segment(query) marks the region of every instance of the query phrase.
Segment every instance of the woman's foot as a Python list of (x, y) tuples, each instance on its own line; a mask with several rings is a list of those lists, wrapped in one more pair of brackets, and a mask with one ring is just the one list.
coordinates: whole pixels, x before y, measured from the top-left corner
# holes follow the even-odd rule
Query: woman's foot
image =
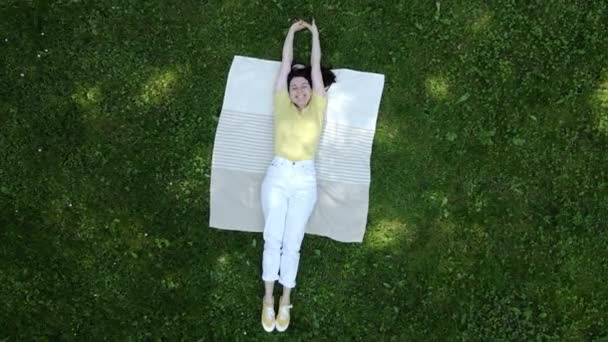
[(264, 297), (263, 302), (261, 321), (263, 327), (266, 332), (272, 332), (276, 325), (274, 306), (274, 297), (271, 301)]
[(293, 307), (289, 302), (290, 301), (283, 301), (283, 298), (281, 297), (279, 305), (279, 311), (278, 316), (276, 320), (276, 327), (277, 331), (282, 332), (283, 332), (288, 328), (290, 320), (290, 314), (289, 310)]

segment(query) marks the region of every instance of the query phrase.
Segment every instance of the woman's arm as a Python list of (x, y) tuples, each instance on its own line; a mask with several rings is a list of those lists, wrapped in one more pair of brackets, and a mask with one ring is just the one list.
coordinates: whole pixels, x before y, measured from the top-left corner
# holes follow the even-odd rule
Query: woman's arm
[(295, 32), (299, 31), (306, 27), (304, 22), (301, 20), (296, 21), (298, 22), (293, 23), (288, 32), (284, 43), (282, 55), (282, 61), (279, 72), (276, 79), (275, 84), (275, 92), (287, 89), (287, 79), (288, 75), (291, 70), (291, 66), (293, 59), (293, 43)]
[(318, 29), (313, 18), (312, 25), (307, 25), (312, 34), (311, 70), (311, 76), (312, 80), (313, 92), (317, 93), (320, 96), (325, 96), (326, 94), (321, 69), (321, 54), (319, 34)]

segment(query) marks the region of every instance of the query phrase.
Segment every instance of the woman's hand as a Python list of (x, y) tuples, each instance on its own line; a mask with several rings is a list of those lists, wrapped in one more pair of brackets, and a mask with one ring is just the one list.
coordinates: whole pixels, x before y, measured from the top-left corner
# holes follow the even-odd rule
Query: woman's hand
[(314, 19), (313, 17), (312, 24), (307, 24), (309, 23), (304, 22), (304, 24), (309, 30), (313, 35), (319, 33)]
[(299, 31), (311, 25), (302, 20), (296, 20), (298, 21), (294, 22), (290, 28), (290, 30), (294, 32), (294, 33)]

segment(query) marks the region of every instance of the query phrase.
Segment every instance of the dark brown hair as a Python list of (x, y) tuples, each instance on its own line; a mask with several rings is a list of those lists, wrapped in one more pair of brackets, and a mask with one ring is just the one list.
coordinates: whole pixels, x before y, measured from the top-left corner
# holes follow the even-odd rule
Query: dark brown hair
[[(309, 64), (304, 66), (294, 61), (292, 64), (292, 68), (287, 78), (287, 85), (288, 91), (291, 80), (296, 77), (304, 77), (308, 82), (312, 89), (312, 83), (311, 72), (312, 68)], [(330, 67), (321, 66), (321, 70), (324, 86), (324, 87), (328, 88), (332, 84), (336, 82), (336, 75), (332, 72)]]

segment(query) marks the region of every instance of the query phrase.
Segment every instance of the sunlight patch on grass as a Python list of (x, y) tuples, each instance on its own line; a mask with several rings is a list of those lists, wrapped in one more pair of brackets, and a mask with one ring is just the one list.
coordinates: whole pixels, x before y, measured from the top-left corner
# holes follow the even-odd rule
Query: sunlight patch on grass
[(176, 72), (172, 70), (169, 70), (153, 75), (146, 83), (144, 87), (143, 92), (140, 97), (141, 101), (146, 104), (156, 104), (160, 103), (163, 97), (167, 95), (175, 84), (178, 78)]
[(507, 60), (503, 59), (498, 62), (499, 66), (500, 74), (503, 80), (509, 80), (513, 78), (514, 74), (514, 68), (513, 63)]
[(404, 223), (395, 219), (393, 220), (382, 220), (374, 227), (369, 230), (367, 239), (372, 248), (377, 249), (386, 249), (392, 247), (402, 236), (409, 245), (415, 239), (414, 232)]
[(602, 80), (599, 86), (594, 93), (591, 100), (597, 128), (603, 133), (608, 134), (608, 70), (603, 75)]
[(206, 186), (211, 173), (211, 162), (208, 156), (208, 145), (197, 144), (191, 147), (193, 151), (191, 158), (183, 161), (179, 170), (164, 187), (166, 192), (171, 196), (186, 204), (199, 206), (202, 199), (200, 195), (202, 188)]
[(444, 76), (436, 75), (434, 76), (430, 76), (425, 82), (425, 87), (428, 94), (435, 99), (440, 100), (445, 100), (449, 95), (449, 82)]
[(172, 181), (168, 184), (167, 185), (167, 189), (174, 195), (176, 199), (180, 199), (187, 196), (191, 194), (193, 187), (193, 185), (191, 181), (187, 179), (181, 179), (183, 180), (176, 181)]
[(181, 285), (177, 278), (177, 277), (174, 273), (170, 273), (165, 275), (161, 282), (162, 286), (167, 289), (176, 289), (181, 287)]
[(175, 88), (178, 82), (183, 75), (185, 68), (181, 67), (176, 67), (168, 69), (154, 71), (145, 83), (141, 92), (136, 101), (138, 105), (157, 105), (163, 102), (172, 92)]
[(484, 11), (474, 18), (470, 26), (470, 30), (474, 33), (479, 33), (488, 29), (493, 18), (492, 12), (488, 12)]
[(489, 234), (484, 226), (479, 224), (474, 224), (466, 228), (468, 232), (474, 240), (477, 245), (479, 245), (484, 244), (488, 242), (490, 237)]
[(217, 268), (219, 269), (223, 269), (230, 266), (231, 260), (230, 255), (226, 253), (219, 255), (218, 257), (216, 261), (217, 261)]
[(79, 107), (87, 112), (85, 114), (86, 116), (95, 115), (96, 109), (103, 99), (103, 94), (100, 85), (95, 85), (87, 87), (81, 86), (77, 86), (76, 90), (71, 97), (74, 102), (79, 105)]
[[(397, 138), (399, 135), (399, 126), (394, 124), (386, 123), (386, 121), (379, 121), (377, 127), (375, 137), (375, 141), (381, 144), (393, 144), (398, 142)], [(383, 115), (380, 112), (379, 115)]]

